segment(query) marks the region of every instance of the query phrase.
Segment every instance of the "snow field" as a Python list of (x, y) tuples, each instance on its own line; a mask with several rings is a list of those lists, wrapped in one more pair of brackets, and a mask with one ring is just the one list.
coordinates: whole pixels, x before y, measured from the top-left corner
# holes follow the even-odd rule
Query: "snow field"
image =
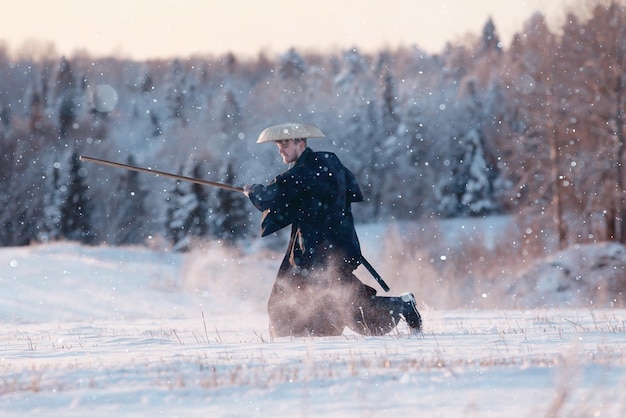
[[(175, 417), (380, 417), (404, 415), (431, 417), (626, 417), (626, 309), (562, 304), (563, 295), (546, 286), (531, 288), (527, 292), (542, 292), (543, 307), (530, 309), (442, 308), (444, 302), (426, 293), (417, 296), (425, 326), (423, 335), (411, 335), (404, 322), (391, 334), (380, 337), (363, 337), (346, 330), (340, 338), (269, 338), (265, 305), (282, 254), (252, 242), (251, 248), (231, 250), (214, 243), (196, 252), (177, 254), (156, 248), (134, 247), (81, 246), (70, 242), (0, 249), (0, 417), (140, 417), (161, 415)], [(384, 231), (373, 229), (362, 232), (366, 256), (384, 271), (396, 260), (386, 261), (387, 252), (374, 253), (375, 241), (383, 248)], [(411, 289), (400, 289), (394, 277), (386, 273), (394, 293)], [(549, 277), (550, 262), (542, 277)], [(405, 268), (396, 262), (397, 272)]]
[(411, 336), (403, 323), (394, 335), (367, 338), (347, 332), (343, 336), (330, 338), (285, 338), (269, 341), (263, 315), (224, 316), (170, 320), (99, 320), (88, 323), (47, 323), (6, 325), (0, 336), (1, 352), (0, 408), (4, 416), (78, 417), (83, 416), (208, 416), (233, 417), (256, 416), (383, 416), (420, 412), (420, 416), (589, 416), (620, 417), (626, 410), (626, 396), (621, 389), (626, 385), (625, 360), (626, 335), (623, 310), (567, 310), (491, 311), (429, 311), (424, 313), (426, 327), (423, 336)]

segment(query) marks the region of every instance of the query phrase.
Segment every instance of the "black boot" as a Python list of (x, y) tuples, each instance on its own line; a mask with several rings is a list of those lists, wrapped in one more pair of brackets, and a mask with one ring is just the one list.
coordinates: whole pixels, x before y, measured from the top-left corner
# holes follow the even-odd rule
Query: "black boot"
[(416, 303), (414, 295), (411, 293), (406, 293), (399, 296), (401, 297), (402, 303), (401, 313), (402, 315), (413, 332), (417, 333), (422, 331), (422, 320), (420, 315), (416, 307)]

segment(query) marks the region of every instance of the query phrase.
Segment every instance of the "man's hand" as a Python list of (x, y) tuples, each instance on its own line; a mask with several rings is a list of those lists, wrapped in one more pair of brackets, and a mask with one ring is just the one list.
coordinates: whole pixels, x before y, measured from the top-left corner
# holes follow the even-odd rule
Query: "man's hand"
[(243, 193), (247, 196), (249, 196), (250, 190), (251, 192), (252, 185), (248, 184), (247, 184), (243, 186)]

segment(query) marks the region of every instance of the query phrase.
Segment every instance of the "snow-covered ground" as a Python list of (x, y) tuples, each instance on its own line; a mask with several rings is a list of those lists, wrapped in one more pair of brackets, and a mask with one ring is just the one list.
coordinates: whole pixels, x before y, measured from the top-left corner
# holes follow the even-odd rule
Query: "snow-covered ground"
[[(0, 417), (133, 417), (156, 416), (181, 417), (394, 417), (403, 416), (438, 417), (626, 417), (626, 309), (563, 304), (561, 300), (530, 309), (438, 309), (428, 302), (428, 294), (418, 297), (425, 325), (423, 336), (410, 335), (404, 323), (394, 333), (381, 337), (362, 337), (347, 330), (342, 337), (269, 339), (265, 304), (281, 254), (262, 247), (236, 252), (214, 244), (203, 250), (185, 254), (146, 248), (87, 247), (68, 242), (0, 250)], [(544, 291), (544, 303), (552, 297), (551, 281), (542, 277), (531, 291)]]

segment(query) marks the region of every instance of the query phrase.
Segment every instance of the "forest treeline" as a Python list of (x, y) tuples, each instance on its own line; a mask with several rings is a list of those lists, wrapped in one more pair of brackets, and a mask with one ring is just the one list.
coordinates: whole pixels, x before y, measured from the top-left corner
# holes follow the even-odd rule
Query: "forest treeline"
[(50, 49), (34, 47), (14, 58), (0, 43), (0, 246), (68, 239), (89, 243), (134, 244), (161, 237), (179, 249), (189, 248), (197, 239), (216, 238), (232, 241), (258, 231), (258, 214), (242, 194), (85, 163), (77, 157), (84, 155), (238, 185), (267, 181), (284, 169), (272, 145), (255, 143), (256, 137), (268, 125), (290, 121), (313, 123), (323, 130), (327, 138), (310, 140), (311, 148), (336, 152), (357, 177), (367, 200), (354, 208), (358, 222), (510, 214), (550, 220), (547, 228), (528, 228), (528, 235), (549, 234), (558, 236), (561, 247), (576, 242), (611, 240), (626, 242), (624, 183), (626, 28), (626, 9), (622, 1), (596, 1), (568, 14), (559, 30), (551, 30), (542, 14), (533, 14), (505, 48), (491, 19), (485, 23), (482, 33), (430, 55), (415, 45), (365, 54), (357, 48), (332, 52), (305, 52), (291, 49), (272, 59), (262, 53), (254, 59), (239, 59), (236, 55), (183, 57), (170, 60), (136, 61), (115, 57), (95, 59), (82, 52), (63, 58)]

